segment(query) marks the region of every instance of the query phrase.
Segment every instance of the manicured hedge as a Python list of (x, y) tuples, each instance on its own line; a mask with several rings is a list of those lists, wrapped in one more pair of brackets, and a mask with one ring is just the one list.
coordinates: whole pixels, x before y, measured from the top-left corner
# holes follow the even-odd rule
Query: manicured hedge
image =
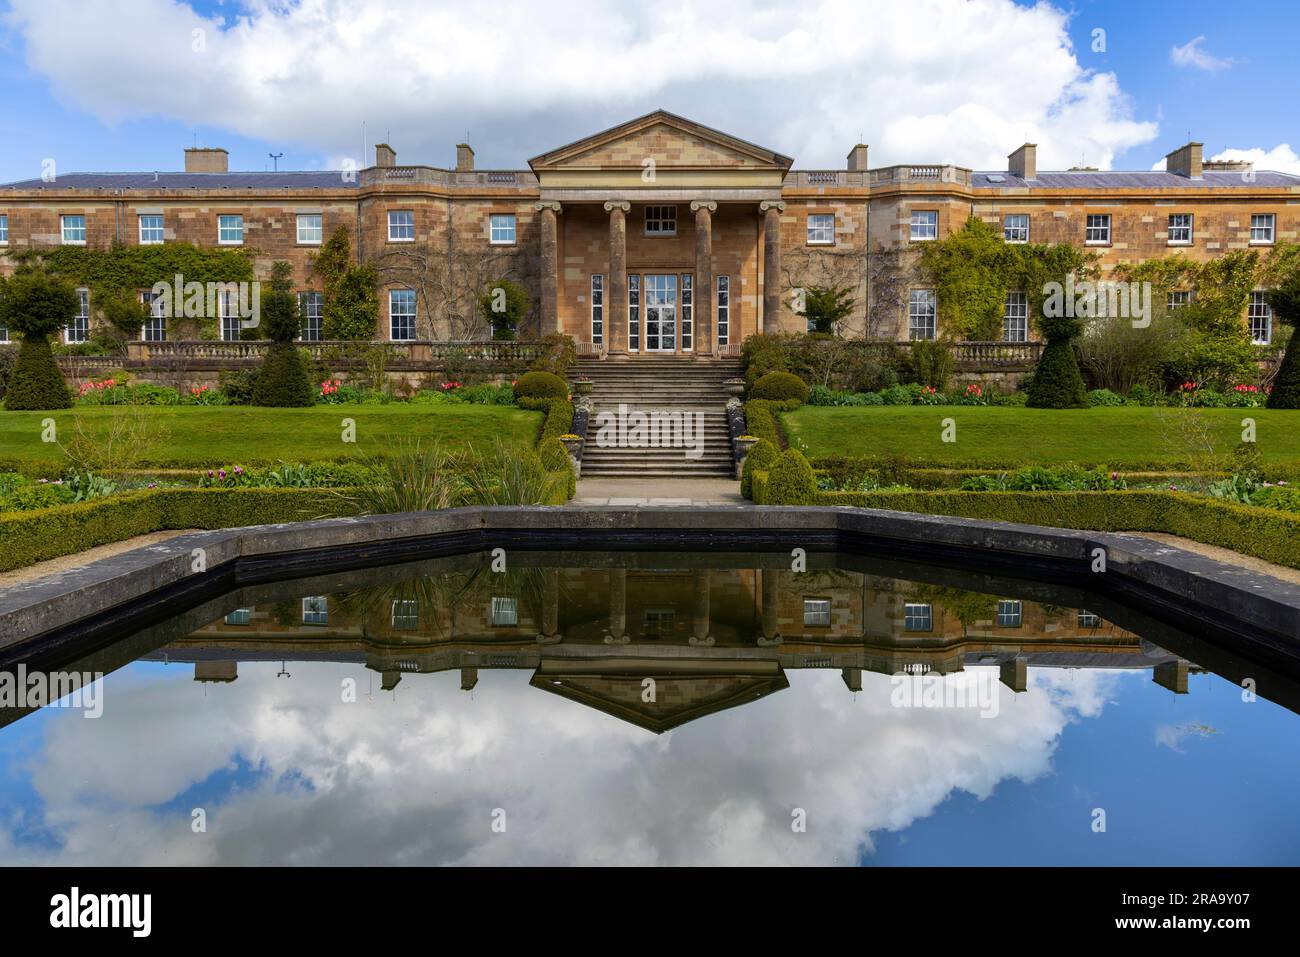
[(807, 505), (816, 504), (818, 492), (815, 474), (805, 457), (796, 449), (788, 449), (781, 454), (769, 471), (766, 493), (774, 503), (793, 505)]
[(780, 401), (789, 400), (797, 400), (800, 405), (806, 403), (809, 398), (809, 387), (802, 379), (792, 373), (781, 371), (771, 371), (762, 376), (754, 383), (750, 394), (752, 398), (757, 399)]
[(780, 455), (780, 451), (777, 446), (765, 439), (760, 439), (749, 451), (744, 460), (740, 482), (740, 490), (743, 497), (748, 498), (752, 497), (752, 477), (756, 472), (769, 470)]
[[(963, 468), (948, 468), (923, 466), (907, 461), (857, 457), (823, 456), (809, 459), (815, 471), (840, 486), (868, 479), (880, 484), (898, 484), (920, 489), (934, 489), (957, 488), (967, 478), (1013, 472), (1013, 468), (998, 466)], [(1129, 483), (1156, 483), (1182, 486), (1195, 481), (1210, 480), (1226, 477), (1228, 473), (1157, 471), (1121, 469), (1118, 474)], [(1265, 476), (1271, 478), (1286, 477), (1281, 473), (1273, 475), (1274, 469), (1264, 469)]]
[(762, 399), (751, 399), (744, 404), (746, 423), (745, 429), (746, 433), (770, 442), (779, 450), (784, 446), (776, 414), (782, 411), (791, 411), (803, 403), (793, 399), (782, 401)]
[(558, 439), (561, 435), (568, 434), (572, 428), (575, 409), (573, 403), (565, 398), (542, 398), (536, 399), (520, 398), (517, 403), (521, 409), (540, 410), (546, 412), (539, 438), (539, 444), (553, 438)]
[(330, 492), (317, 489), (160, 489), (111, 496), (82, 503), (29, 511), (0, 513), (0, 572), (153, 532), (186, 529), (216, 529), (337, 517), (347, 513), (346, 502)]
[[(1159, 491), (1077, 492), (1041, 492), (882, 491), (876, 492), (818, 492), (814, 504), (884, 509), (1106, 532), (1153, 532), (1175, 535), (1290, 567), (1300, 568), (1300, 514), (1248, 506), (1186, 493)], [(769, 473), (757, 472), (753, 478), (754, 501), (758, 504), (785, 504), (769, 493)]]
[(573, 467), (572, 461), (564, 444), (557, 438), (546, 438), (539, 445), (538, 452), (541, 463), (546, 470), (551, 473), (564, 473), (565, 501), (572, 498), (576, 491), (576, 478)]

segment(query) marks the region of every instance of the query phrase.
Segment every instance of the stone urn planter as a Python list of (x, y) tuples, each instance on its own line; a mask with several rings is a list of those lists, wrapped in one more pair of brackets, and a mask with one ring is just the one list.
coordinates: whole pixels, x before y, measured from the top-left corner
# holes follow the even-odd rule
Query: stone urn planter
[(571, 386), (573, 394), (580, 396), (591, 395), (593, 388), (593, 382), (588, 379), (577, 379), (572, 382)]
[(723, 381), (723, 388), (728, 395), (738, 397), (742, 397), (745, 390), (745, 380), (742, 378), (731, 378)]
[(733, 440), (735, 452), (735, 478), (740, 479), (743, 468), (744, 462), (752, 448), (761, 439), (751, 435), (738, 436)]
[(581, 437), (570, 433), (559, 437), (559, 441), (563, 444), (574, 468), (575, 475), (580, 477), (581, 471), (582, 452), (585, 440)]

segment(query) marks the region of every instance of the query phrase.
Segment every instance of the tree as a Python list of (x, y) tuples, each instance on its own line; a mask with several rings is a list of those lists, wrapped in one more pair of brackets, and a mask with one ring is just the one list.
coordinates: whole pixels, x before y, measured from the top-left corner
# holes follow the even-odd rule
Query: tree
[(479, 309), (482, 317), (490, 323), (494, 340), (515, 340), (519, 326), (528, 313), (530, 306), (530, 298), (525, 290), (519, 285), (504, 277), (489, 284), (479, 299)]
[(323, 285), (322, 333), (325, 339), (369, 342), (374, 336), (379, 307), (377, 288), (378, 277), (373, 265), (352, 263), (348, 230), (341, 225), (323, 245), (312, 263), (312, 273), (321, 279)]
[(1268, 408), (1300, 409), (1300, 270), (1295, 270), (1280, 285), (1270, 291), (1267, 296), (1268, 302), (1278, 320), (1292, 327), (1291, 336), (1274, 381), (1267, 403)]
[(293, 339), (298, 332), (300, 324), (298, 305), (292, 289), (291, 268), (288, 262), (277, 261), (273, 264), (268, 293), (261, 298), (260, 326), (272, 341), (259, 373), (253, 394), (253, 404), (257, 406), (284, 407), (300, 407), (315, 404), (314, 389)]
[(66, 408), (72, 406), (72, 398), (50, 348), (49, 337), (67, 324), (78, 311), (79, 297), (73, 285), (42, 270), (31, 269), (18, 272), (0, 287), (0, 326), (6, 326), (23, 341), (5, 396), (6, 408), (10, 410), (44, 410)]
[(837, 333), (840, 323), (854, 314), (856, 307), (856, 299), (849, 287), (827, 286), (813, 284), (804, 287), (802, 315), (807, 319), (809, 331), (829, 335)]

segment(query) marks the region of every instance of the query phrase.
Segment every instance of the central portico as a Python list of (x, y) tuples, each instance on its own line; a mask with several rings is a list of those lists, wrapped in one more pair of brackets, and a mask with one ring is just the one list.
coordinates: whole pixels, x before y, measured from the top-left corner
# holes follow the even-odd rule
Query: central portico
[(781, 306), (781, 186), (792, 159), (661, 110), (532, 159), (541, 194), (535, 208), (540, 218), (540, 310), (542, 331), (571, 334), (585, 352), (613, 356), (678, 354), (713, 356), (734, 353), (747, 335), (779, 329)]

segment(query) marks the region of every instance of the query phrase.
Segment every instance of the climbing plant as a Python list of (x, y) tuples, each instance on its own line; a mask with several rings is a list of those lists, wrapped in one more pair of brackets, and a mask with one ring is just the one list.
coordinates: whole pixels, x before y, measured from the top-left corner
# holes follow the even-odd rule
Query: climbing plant
[(369, 341), (374, 337), (379, 307), (377, 272), (372, 265), (352, 263), (350, 237), (346, 227), (339, 226), (322, 246), (311, 267), (313, 275), (321, 279), (323, 287), (322, 336), (330, 340)]

